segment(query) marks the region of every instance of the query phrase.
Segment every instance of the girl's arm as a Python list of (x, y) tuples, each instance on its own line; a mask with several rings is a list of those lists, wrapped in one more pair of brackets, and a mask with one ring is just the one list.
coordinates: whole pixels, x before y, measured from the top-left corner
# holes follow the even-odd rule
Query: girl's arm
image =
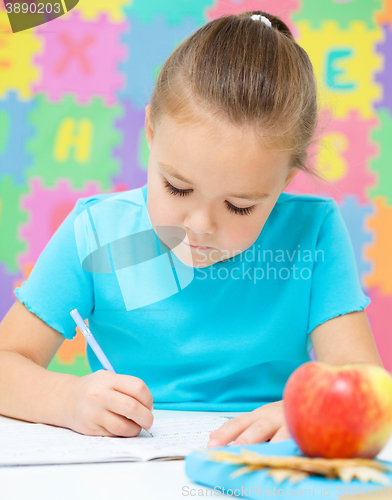
[(53, 372), (46, 369), (55, 354), (65, 339), (62, 335), (32, 313), (21, 303), (17, 300), (7, 313), (0, 325), (0, 414), (26, 421), (44, 423), (66, 427), (67, 405), (77, 377), (73, 375)]
[(310, 334), (316, 360), (333, 365), (337, 365), (363, 363), (375, 364), (384, 368), (377, 349), (372, 332), (365, 310), (362, 310), (338, 316), (327, 321), (317, 326)]
[(7, 313), (0, 325), (0, 414), (26, 421), (53, 425), (68, 428), (85, 435), (132, 437), (138, 435), (142, 428), (149, 429), (153, 424), (152, 406), (153, 402), (151, 393), (146, 384), (139, 378), (102, 370), (80, 377), (74, 375), (54, 372), (47, 369), (48, 365), (65, 338), (17, 301)]

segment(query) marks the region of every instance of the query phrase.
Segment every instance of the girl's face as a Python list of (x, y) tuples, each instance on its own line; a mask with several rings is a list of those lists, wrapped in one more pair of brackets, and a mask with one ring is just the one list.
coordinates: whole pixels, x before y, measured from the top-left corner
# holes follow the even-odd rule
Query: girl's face
[[(202, 268), (230, 258), (248, 249), (257, 239), (280, 194), (294, 178), (299, 169), (289, 169), (289, 153), (264, 150), (243, 129), (219, 125), (219, 133), (212, 134), (210, 129), (201, 127), (194, 128), (181, 126), (168, 116), (153, 131), (150, 116), (150, 104), (146, 108), (146, 136), (149, 148), (147, 208), (152, 226), (174, 226), (186, 231), (186, 239), (172, 250), (185, 265)], [(194, 248), (198, 246), (209, 248)]]

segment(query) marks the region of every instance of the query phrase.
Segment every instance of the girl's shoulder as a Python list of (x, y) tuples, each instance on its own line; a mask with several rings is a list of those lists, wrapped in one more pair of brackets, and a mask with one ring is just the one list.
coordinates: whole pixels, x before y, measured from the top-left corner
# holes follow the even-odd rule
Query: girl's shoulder
[(325, 196), (318, 196), (310, 194), (295, 194), (282, 192), (277, 201), (274, 209), (280, 218), (290, 218), (295, 217), (298, 221), (301, 217), (308, 221), (317, 219), (322, 220), (329, 215), (339, 216), (340, 212), (339, 207), (335, 200), (331, 197)]
[(94, 245), (94, 241), (98, 238), (101, 245), (105, 242), (113, 242), (136, 233), (140, 233), (151, 228), (148, 215), (145, 192), (145, 185), (143, 187), (129, 190), (107, 193), (102, 193), (78, 199), (73, 215), (74, 217), (74, 227), (77, 244), (85, 251), (89, 246)]
[(99, 193), (86, 197), (79, 198), (76, 203), (77, 208), (81, 210), (86, 209), (84, 208), (90, 207), (96, 204), (118, 194), (120, 194), (116, 192), (111, 192), (113, 193)]
[(281, 204), (288, 203), (305, 203), (325, 205), (326, 204), (336, 203), (332, 197), (322, 196), (318, 196), (310, 194), (299, 194), (282, 192), (278, 198), (277, 203)]
[(341, 226), (343, 221), (341, 212), (337, 203), (332, 197), (324, 196), (318, 196), (310, 194), (295, 194), (282, 192), (280, 195), (270, 215), (271, 221), (271, 227), (279, 229), (285, 234), (291, 234), (294, 227), (300, 228), (302, 235), (306, 233), (311, 235), (318, 234), (322, 226), (331, 228)]
[[(138, 203), (141, 207), (145, 204), (147, 196), (146, 191), (147, 185), (141, 186), (143, 187), (122, 191), (116, 191), (108, 193), (100, 193), (78, 199), (76, 203), (76, 212), (79, 213), (84, 210), (104, 201), (119, 202), (120, 204), (127, 203)], [(105, 204), (105, 211), (109, 210), (115, 206), (114, 202), (113, 203)]]

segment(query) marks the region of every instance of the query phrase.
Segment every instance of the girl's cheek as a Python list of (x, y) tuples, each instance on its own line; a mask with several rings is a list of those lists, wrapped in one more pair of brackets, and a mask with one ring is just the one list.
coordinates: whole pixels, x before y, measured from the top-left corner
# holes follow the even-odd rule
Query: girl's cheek
[(220, 234), (220, 239), (222, 247), (229, 251), (235, 251), (242, 250), (248, 247), (252, 244), (254, 240), (252, 239), (253, 235), (250, 231), (246, 231), (242, 228), (236, 229), (233, 225), (229, 225), (224, 232)]
[[(229, 228), (230, 239), (229, 243), (231, 248), (235, 250), (243, 250), (248, 248), (255, 243), (261, 232), (264, 226), (265, 222), (265, 217), (261, 215), (260, 217), (252, 219), (252, 215), (247, 216), (241, 216), (243, 220), (247, 217), (249, 218), (245, 221), (240, 222), (235, 225), (231, 225)], [(240, 218), (239, 214), (237, 217)]]
[(155, 205), (154, 212), (154, 217), (156, 221), (163, 225), (181, 225), (180, 217), (179, 208), (165, 199), (159, 203)]

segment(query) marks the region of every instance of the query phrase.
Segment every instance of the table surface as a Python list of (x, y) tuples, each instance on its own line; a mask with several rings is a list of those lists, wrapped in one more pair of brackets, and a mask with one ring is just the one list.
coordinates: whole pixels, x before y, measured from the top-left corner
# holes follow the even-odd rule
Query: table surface
[[(185, 464), (184, 460), (157, 462), (127, 462), (84, 464), (74, 464), (4, 467), (0, 467), (0, 500), (7, 500), (177, 500), (194, 497), (203, 498), (214, 498), (213, 491), (188, 479), (184, 470)], [(153, 410), (153, 415), (160, 418), (167, 417), (180, 417), (185, 415), (232, 416), (238, 416), (244, 412), (187, 412), (163, 410)], [(392, 437), (377, 458), (392, 462)], [(25, 422), (0, 416), (0, 424)], [(221, 495), (228, 499), (228, 495)]]

